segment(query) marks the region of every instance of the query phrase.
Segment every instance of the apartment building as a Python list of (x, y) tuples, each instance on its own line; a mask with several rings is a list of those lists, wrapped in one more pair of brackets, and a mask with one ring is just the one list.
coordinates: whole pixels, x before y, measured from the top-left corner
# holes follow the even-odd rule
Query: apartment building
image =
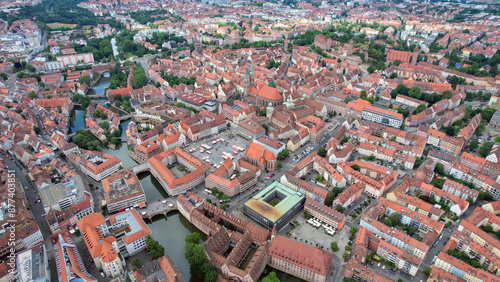
[(332, 207), (337, 207), (335, 206), (340, 205), (345, 208), (346, 208), (356, 201), (356, 200), (360, 198), (363, 190), (362, 184), (358, 182), (353, 184), (348, 187), (340, 194), (335, 198), (332, 204)]
[(366, 213), (361, 216), (360, 227), (365, 227), (373, 234), (387, 242), (391, 244), (420, 259), (424, 259), (430, 249), (428, 245), (409, 236), (397, 229), (389, 227), (367, 213)]
[[(364, 192), (373, 197), (380, 198), (384, 192), (394, 185), (397, 178), (397, 173), (382, 167), (367, 162), (355, 161), (346, 163), (341, 160), (337, 165), (337, 170), (347, 181), (347, 183), (359, 183), (363, 186)], [(353, 168), (354, 164), (359, 167), (359, 172)]]
[[(172, 196), (177, 195), (183, 192), (191, 189), (204, 182), (205, 178), (210, 172), (210, 167), (206, 164), (192, 156), (178, 147), (174, 147), (156, 155), (148, 160), (148, 167), (153, 175), (157, 179), (168, 194)], [(186, 169), (191, 172), (181, 177), (175, 177), (168, 167), (169, 166), (176, 163), (186, 168)]]
[(227, 158), (215, 172), (207, 176), (205, 183), (206, 188), (211, 189), (215, 187), (226, 195), (232, 197), (243, 192), (257, 184), (261, 172), (259, 168), (239, 158), (238, 163), (234, 163), (231, 158)]
[(78, 221), (78, 226), (90, 254), (97, 268), (102, 269), (107, 276), (114, 277), (120, 276), (123, 272), (125, 265), (124, 259), (141, 251), (146, 247), (146, 236), (151, 234), (150, 230), (138, 213), (134, 208), (129, 210), (113, 215), (106, 219), (99, 213), (94, 213), (89, 215)]
[(386, 206), (385, 214), (389, 217), (392, 213), (396, 213), (400, 214), (399, 221), (403, 224), (416, 227), (420, 232), (426, 233), (433, 230), (440, 234), (444, 228), (444, 224), (441, 223), (434, 219), (426, 217), (418, 213), (404, 207), (388, 200), (384, 198), (379, 199), (379, 203)]
[(313, 200), (307, 197), (304, 205), (304, 210), (308, 211), (312, 216), (318, 219), (328, 225), (334, 227), (338, 232), (342, 229), (345, 224), (346, 216), (336, 210), (326, 206), (318, 202)]
[(153, 142), (148, 140), (148, 141), (142, 143), (135, 148), (135, 160), (139, 162), (139, 163), (143, 163), (147, 161), (150, 158), (162, 152), (162, 147), (159, 145)]
[(94, 180), (99, 181), (109, 176), (118, 170), (122, 164), (120, 160), (108, 154), (96, 151), (91, 151), (80, 149), (78, 151), (70, 153), (67, 158), (83, 172)]
[(334, 255), (330, 253), (318, 248), (304, 244), (298, 242), (278, 235), (272, 238), (269, 253), (269, 265), (272, 267), (307, 281), (323, 282), (326, 281), (328, 272)]
[(146, 203), (146, 197), (141, 184), (136, 174), (129, 169), (125, 169), (117, 172), (102, 180), (102, 183), (105, 195), (107, 211), (111, 214), (131, 207), (145, 205)]
[(58, 281), (69, 281), (78, 280), (84, 282), (97, 282), (98, 280), (89, 273), (84, 266), (80, 255), (76, 246), (72, 240), (67, 230), (64, 230), (52, 236), (55, 259), (58, 271), (57, 273), (58, 277)]
[[(313, 152), (301, 161), (294, 167), (281, 177), (280, 182), (290, 188), (304, 194), (308, 197), (313, 199), (321, 203), (325, 203), (328, 193), (324, 187), (327, 183), (335, 187), (345, 187), (346, 181), (334, 168), (333, 166), (315, 152)], [(314, 170), (325, 180), (321, 187), (319, 182), (313, 184), (302, 179), (302, 177), (313, 171)]]
[(395, 246), (388, 242), (378, 237), (373, 234), (365, 227), (361, 227), (358, 231), (357, 236), (355, 242), (355, 250), (362, 246), (375, 252), (378, 256), (395, 264), (396, 268), (412, 276), (415, 276), (422, 261), (421, 259), (411, 254), (407, 253), (399, 247)]
[(467, 200), (471, 199), (474, 203), (479, 195), (479, 192), (475, 190), (469, 188), (456, 182), (449, 179), (447, 179), (444, 184), (443, 186), (443, 190), (456, 196), (462, 199)]
[(252, 119), (256, 116), (256, 110), (254, 106), (243, 102), (239, 100), (234, 100), (230, 106), (229, 103), (223, 103), (219, 105), (219, 113), (222, 113), (226, 119), (231, 121), (236, 124)]
[(395, 112), (371, 106), (366, 106), (363, 110), (362, 115), (362, 119), (372, 122), (377, 123), (396, 128), (400, 128), (403, 123), (403, 115)]
[(458, 259), (443, 252), (441, 252), (436, 259), (435, 264), (436, 267), (454, 275), (459, 278), (464, 280), (468, 282), (500, 282), (500, 278), (495, 275), (481, 269), (477, 269)]

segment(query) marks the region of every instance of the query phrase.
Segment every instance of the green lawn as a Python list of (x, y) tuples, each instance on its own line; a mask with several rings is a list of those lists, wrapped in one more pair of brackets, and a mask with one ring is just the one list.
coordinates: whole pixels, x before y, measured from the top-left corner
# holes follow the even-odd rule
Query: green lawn
[(46, 25), (52, 29), (52, 30), (65, 29), (71, 29), (76, 27), (76, 25), (74, 24), (65, 24), (55, 25), (51, 26), (53, 25), (51, 24)]

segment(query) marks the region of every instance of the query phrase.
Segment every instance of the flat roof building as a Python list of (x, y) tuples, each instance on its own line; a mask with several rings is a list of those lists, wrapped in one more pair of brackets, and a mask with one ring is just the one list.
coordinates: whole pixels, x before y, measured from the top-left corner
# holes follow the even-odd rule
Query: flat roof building
[(110, 214), (136, 205), (140, 206), (146, 204), (146, 198), (141, 184), (136, 174), (129, 169), (125, 169), (117, 172), (102, 180), (103, 190), (104, 188), (107, 208)]
[(18, 254), (16, 260), (16, 264), (18, 275), (19, 281), (51, 281), (50, 270), (47, 255), (44, 244), (34, 247), (30, 249)]
[(270, 229), (274, 227), (279, 230), (284, 226), (291, 217), (303, 207), (305, 200), (305, 196), (301, 193), (293, 190), (278, 182), (273, 182), (273, 183), (246, 202), (243, 208), (244, 214), (255, 220), (260, 224)]
[(378, 108), (372, 106), (368, 106), (363, 109), (362, 115), (362, 119), (365, 120), (377, 123), (396, 128), (400, 128), (403, 122), (403, 115), (392, 111)]

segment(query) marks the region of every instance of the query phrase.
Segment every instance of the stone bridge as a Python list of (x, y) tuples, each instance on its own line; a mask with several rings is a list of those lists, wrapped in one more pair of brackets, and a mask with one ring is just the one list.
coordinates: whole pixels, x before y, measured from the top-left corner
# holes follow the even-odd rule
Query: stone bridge
[(120, 116), (120, 121), (122, 121), (130, 119), (135, 115), (131, 114), (128, 114), (126, 115)]
[(150, 171), (150, 169), (147, 162), (146, 163), (140, 164), (133, 167), (132, 166), (132, 171), (136, 174), (138, 174), (142, 172)]
[(137, 210), (140, 214), (143, 219), (147, 219), (151, 220), (156, 216), (161, 215), (165, 216), (166, 215), (170, 212), (178, 210), (176, 201), (176, 197), (174, 198), (169, 198), (151, 203), (148, 204), (146, 208), (139, 209)]

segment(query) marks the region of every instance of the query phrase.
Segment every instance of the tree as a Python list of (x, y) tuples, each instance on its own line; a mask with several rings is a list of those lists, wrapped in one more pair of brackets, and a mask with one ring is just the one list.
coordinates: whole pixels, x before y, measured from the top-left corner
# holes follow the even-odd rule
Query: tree
[(102, 121), (104, 122), (100, 122), (99, 125), (101, 127), (106, 130), (109, 130), (110, 126), (110, 123), (107, 121)]
[(444, 172), (444, 165), (441, 163), (437, 163), (435, 166), (434, 171), (438, 174), (442, 175), (446, 174)]
[(139, 263), (140, 263), (138, 258), (137, 257), (133, 257), (131, 261), (133, 266), (133, 270), (136, 271), (139, 267)]
[(39, 127), (35, 126), (33, 126), (33, 129), (36, 134), (39, 134), (41, 130)]
[(311, 215), (309, 211), (304, 209), (304, 216), (306, 219), (310, 219), (311, 217)]
[(185, 242), (188, 243), (199, 244), (201, 237), (199, 233), (198, 232), (194, 232), (191, 234), (186, 236), (185, 238)]
[(164, 247), (157, 241), (153, 239), (152, 238), (150, 235), (147, 235), (146, 239), (146, 243), (148, 251), (153, 258), (154, 256), (154, 259), (158, 259), (160, 257), (164, 256), (165, 250), (164, 252)]
[(426, 108), (427, 107), (423, 104), (421, 104), (416, 108), (415, 113), (416, 114), (417, 114), (424, 111)]
[(228, 121), (227, 126), (229, 129), (231, 126), (231, 125)]
[(327, 151), (326, 150), (322, 145), (318, 150), (317, 154), (322, 157), (324, 157), (327, 155)]
[(388, 226), (392, 227), (396, 226), (399, 222), (400, 216), (400, 214), (396, 212), (393, 212), (392, 214), (384, 219), (384, 224), (388, 225)]
[(28, 94), (28, 98), (29, 97), (33, 99), (37, 98), (37, 94), (34, 90), (32, 92), (31, 90)]
[(140, 66), (139, 66), (135, 69), (135, 73), (133, 79), (133, 88), (136, 89), (141, 88), (147, 84), (149, 80), (146, 75), (143, 68)]
[(267, 114), (267, 113), (266, 109), (261, 109), (259, 112), (259, 116), (266, 116)]
[(479, 147), (478, 142), (478, 141), (479, 140), (475, 139), (472, 141), (471, 142), (469, 146), (469, 150), (471, 150), (471, 151), (478, 148)]
[(479, 154), (483, 157), (487, 157), (490, 152), (494, 144), (493, 142), (485, 142), (479, 149)]
[(0, 79), (1, 77), (4, 81), (8, 79), (8, 77), (6, 73), (0, 73)]
[(357, 227), (356, 226), (352, 226), (350, 229), (351, 236), (352, 235), (354, 235), (357, 231)]
[(488, 201), (493, 201), (494, 199), (494, 198), (491, 193), (487, 192), (479, 192), (478, 199), (484, 199)]
[(81, 83), (79, 84), (84, 84), (84, 83), (88, 85), (89, 86), (90, 86), (91, 78), (89, 75), (83, 75), (82, 77), (81, 75), (79, 82)]
[(420, 87), (416, 86), (412, 86), (408, 92), (408, 95), (413, 98), (420, 99), (421, 95), (421, 91)]
[(212, 195), (215, 196), (218, 194), (218, 189), (215, 187), (214, 186), (211, 190)]
[(425, 269), (424, 267), (424, 275), (425, 273), (428, 277), (431, 273), (432, 269), (430, 267), (426, 267)]
[(337, 242), (332, 242), (331, 244), (331, 248), (333, 252), (335, 252), (339, 250), (339, 248)]
[(358, 164), (353, 164), (352, 168), (357, 171), (361, 170), (360, 169)]
[(342, 256), (344, 260), (348, 260), (350, 257), (350, 253), (346, 251), (347, 252), (344, 252)]
[(278, 170), (282, 169), (283, 165), (281, 161), (278, 161), (277, 164), (277, 168)]
[(282, 150), (282, 151), (278, 153), (278, 159), (281, 160), (285, 159), (289, 154), (289, 150), (287, 149), (286, 149)]
[(265, 277), (260, 281), (262, 282), (280, 282), (280, 281), (277, 277), (275, 272), (273, 272), (275, 271), (271, 272)]
[(453, 94), (452, 93), (450, 90), (446, 90), (442, 92), (442, 97), (443, 99), (447, 99), (451, 98)]
[(487, 109), (482, 110), (481, 115), (483, 120), (485, 120), (489, 123), (493, 115), (496, 110), (496, 109), (487, 107), (489, 108), (485, 108)]

